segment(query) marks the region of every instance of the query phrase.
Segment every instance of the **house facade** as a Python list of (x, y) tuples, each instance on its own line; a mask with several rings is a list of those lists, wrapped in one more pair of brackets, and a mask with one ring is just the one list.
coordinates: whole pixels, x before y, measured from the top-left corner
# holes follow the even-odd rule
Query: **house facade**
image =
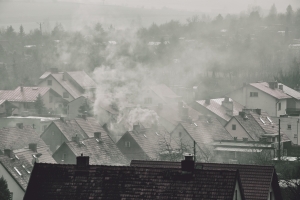
[(300, 93), (292, 89), (287, 86), (280, 83), (274, 82), (258, 82), (256, 83), (245, 84), (242, 88), (236, 90), (227, 95), (228, 96), (242, 105), (249, 109), (254, 109), (258, 108), (266, 111), (271, 116), (275, 116), (279, 117), (281, 115), (285, 115), (286, 113), (290, 113), (294, 114), (294, 113), (299, 111), (300, 105)]

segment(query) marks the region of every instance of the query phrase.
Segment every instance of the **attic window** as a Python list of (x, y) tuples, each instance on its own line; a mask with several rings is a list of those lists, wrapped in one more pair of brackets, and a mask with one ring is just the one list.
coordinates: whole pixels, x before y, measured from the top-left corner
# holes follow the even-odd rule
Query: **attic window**
[(18, 176), (22, 176), (22, 175), (19, 170), (15, 167), (14, 166), (14, 170), (20, 175)]
[(288, 131), (289, 130), (291, 130), (291, 125), (289, 123), (287, 126)]
[(27, 169), (23, 164), (22, 166), (27, 173), (30, 174), (32, 173), (28, 170)]
[(272, 120), (267, 116), (268, 121), (272, 124), (273, 124)]
[(260, 117), (260, 121), (265, 125), (265, 121)]

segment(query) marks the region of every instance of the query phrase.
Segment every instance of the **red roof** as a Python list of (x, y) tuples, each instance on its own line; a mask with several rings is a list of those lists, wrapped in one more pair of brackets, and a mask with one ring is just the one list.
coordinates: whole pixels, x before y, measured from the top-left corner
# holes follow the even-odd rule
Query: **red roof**
[(36, 163), (34, 167), (27, 190), (23, 200), (40, 199), (46, 200), (59, 199), (104, 199), (108, 200), (125, 199), (130, 199), (134, 200), (141, 199), (145, 200), (162, 199), (171, 200), (188, 199), (213, 199), (232, 200), (234, 195), (234, 190), (236, 183), (239, 179), (239, 173), (235, 170), (204, 170), (196, 169), (190, 174), (185, 174), (179, 169), (151, 168), (146, 168), (127, 166), (89, 166), (85, 168), (80, 168), (74, 165), (46, 164)]
[(23, 87), (23, 91), (21, 91), (21, 87), (18, 87), (14, 90), (4, 90), (0, 91), (0, 99), (5, 100), (19, 102), (35, 102), (39, 94), (42, 96), (47, 93), (50, 89), (51, 88), (45, 87)]
[[(232, 164), (210, 163), (196, 163), (196, 169), (197, 165), (205, 170), (239, 170), (240, 173), (241, 183), (244, 190), (245, 200), (268, 200), (269, 190), (272, 185), (273, 187), (273, 191), (275, 195), (276, 199), (282, 199), (279, 186), (277, 177), (274, 166), (247, 165)], [(177, 168), (177, 169), (181, 167), (180, 163), (176, 162), (171, 162), (163, 161), (165, 162), (155, 161), (147, 161), (131, 160), (131, 166), (141, 167), (145, 167), (149, 168), (150, 167), (173, 168)]]

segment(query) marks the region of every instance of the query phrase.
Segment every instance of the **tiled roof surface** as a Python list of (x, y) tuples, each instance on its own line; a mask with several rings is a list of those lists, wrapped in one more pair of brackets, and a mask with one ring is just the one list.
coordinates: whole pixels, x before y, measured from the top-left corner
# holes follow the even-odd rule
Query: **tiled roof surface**
[(203, 116), (199, 119), (191, 123), (187, 122), (184, 121), (180, 123), (184, 128), (196, 142), (197, 144), (201, 146), (201, 144), (207, 144), (211, 143), (215, 140), (229, 140), (233, 139), (232, 137), (216, 118), (212, 117), (207, 117)]
[(95, 165), (121, 165), (128, 164), (129, 162), (121, 152), (116, 145), (108, 135), (104, 132), (102, 133), (101, 134), (101, 142), (98, 143), (95, 138), (91, 138), (83, 140), (81, 141), (85, 144), (79, 144), (75, 142), (69, 142), (65, 144), (72, 150), (72, 151), (76, 156), (80, 156), (82, 152), (84, 156), (89, 156), (90, 158), (90, 164)]
[(277, 85), (282, 85), (283, 89), (283, 92), (294, 98), (298, 100), (300, 100), (300, 93), (297, 91), (287, 86), (280, 83)]
[(81, 96), (82, 94), (79, 90), (68, 81), (67, 80), (63, 80), (63, 73), (59, 73), (55, 74), (51, 74), (57, 82), (71, 94), (72, 97), (76, 99), (77, 98)]
[[(30, 175), (30, 173), (32, 168), (31, 163), (30, 163), (23, 159), (22, 160), (12, 159), (7, 156), (3, 155), (0, 155), (0, 163), (9, 173), (12, 177), (23, 190), (24, 192), (26, 189), (29, 181)], [(26, 169), (24, 169), (22, 165), (24, 165)], [(16, 171), (17, 169), (18, 171), (18, 172)], [(19, 174), (20, 172), (21, 174), (21, 175)]]
[(65, 72), (67, 73), (84, 89), (91, 88), (95, 88), (96, 86), (96, 84), (91, 77), (87, 75), (84, 71), (74, 71), (72, 72)]
[(277, 99), (283, 99), (292, 98), (291, 96), (287, 94), (283, 91), (277, 88), (276, 89), (272, 89), (270, 88), (268, 83), (266, 82), (260, 82), (258, 83), (250, 83), (250, 85), (270, 95), (276, 98)]
[(169, 144), (170, 140), (171, 142), (171, 147), (176, 148), (178, 147), (176, 143), (172, 140), (170, 138), (170, 134), (162, 127), (160, 127), (156, 129), (151, 128), (143, 129), (143, 128), (138, 131), (134, 130), (128, 132), (143, 150), (147, 155), (149, 158), (153, 159), (157, 159), (159, 155), (159, 153), (165, 150), (166, 144), (167, 143)]
[[(273, 178), (277, 180), (277, 175), (276, 175), (274, 166), (247, 165), (227, 164), (215, 163), (196, 163), (196, 166), (202, 166), (204, 170), (239, 170), (241, 181), (242, 186), (244, 190), (245, 200), (264, 200), (268, 199), (269, 191)], [(169, 162), (149, 161), (145, 161), (131, 160), (131, 166), (142, 167), (153, 167), (176, 168), (180, 168), (181, 164), (177, 162)], [(276, 187), (279, 189), (278, 182)]]
[(38, 79), (44, 79), (48, 77), (51, 73), (52, 72), (46, 72)]
[(81, 138), (87, 138), (87, 136), (77, 123), (75, 120), (64, 120), (66, 121), (58, 120), (53, 121), (53, 122), (63, 134), (67, 139), (68, 141), (72, 141), (72, 137), (75, 137), (76, 135)]
[(179, 96), (173, 92), (170, 88), (163, 84), (159, 84), (161, 85), (150, 86), (150, 89), (161, 98), (165, 101), (168, 102), (170, 101), (168, 100), (174, 99), (178, 99), (181, 97)]
[(22, 102), (34, 102), (37, 98), (38, 95), (41, 94), (41, 97), (51, 89), (47, 87), (23, 87), (23, 91), (21, 91), (21, 87), (19, 87), (14, 90), (2, 90), (2, 92), (0, 94), (0, 99), (11, 101)]
[[(224, 98), (221, 98), (217, 99), (212, 99), (210, 100), (210, 104), (206, 104), (205, 101), (205, 100), (196, 101), (196, 102), (204, 107), (214, 113), (218, 116), (227, 121), (228, 121), (233, 117), (226, 114), (226, 109), (223, 105), (222, 107), (222, 101), (224, 101)], [(228, 100), (231, 102), (233, 102), (233, 116), (234, 116), (238, 115), (240, 111), (242, 111), (244, 106), (243, 106), (237, 102), (231, 99)]]
[(76, 118), (74, 119), (81, 128), (88, 136), (89, 137), (94, 137), (94, 133), (97, 132), (101, 132), (101, 133), (105, 132), (105, 131), (97, 121), (95, 118), (91, 117), (87, 117), (85, 121), (83, 118)]
[(31, 149), (27, 148), (20, 149), (16, 150), (13, 151), (15, 155), (17, 155), (20, 159), (21, 160), (25, 159), (28, 163), (32, 163), (33, 157), (31, 156), (40, 153), (38, 154), (43, 154), (38, 157), (38, 162), (45, 163), (51, 163), (55, 164), (57, 162), (53, 159), (52, 154), (49, 149), (48, 146), (43, 146), (41, 147), (37, 147), (37, 152), (33, 152)]
[(90, 166), (85, 170), (80, 170), (74, 165), (35, 164), (28, 188), (23, 200), (40, 199), (46, 200), (59, 199), (106, 199), (110, 200), (121, 199), (130, 199), (134, 200), (141, 199), (165, 199), (169, 200), (172, 199), (176, 200), (183, 199), (217, 199), (232, 200), (235, 186), (238, 175), (238, 171), (200, 170), (194, 170), (193, 175), (183, 175), (180, 169), (148, 168), (144, 168), (125, 166)]
[(17, 127), (4, 128), (0, 129), (0, 139), (1, 137), (0, 144), (0, 148), (1, 150), (6, 149), (12, 149), (12, 150), (16, 149), (20, 149), (28, 146), (29, 143), (37, 143), (39, 147), (40, 146), (44, 146), (46, 145), (40, 137), (40, 134), (35, 131), (36, 130), (31, 127), (33, 126), (23, 126), (23, 130)]
[[(7, 100), (0, 99), (0, 105), (1, 105)], [(1, 95), (1, 94), (0, 93), (0, 95)]]

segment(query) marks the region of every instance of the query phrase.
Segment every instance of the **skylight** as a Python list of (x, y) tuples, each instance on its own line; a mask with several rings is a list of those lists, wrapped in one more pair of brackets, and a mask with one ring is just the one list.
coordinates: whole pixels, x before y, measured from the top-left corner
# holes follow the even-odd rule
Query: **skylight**
[(144, 133), (144, 137), (147, 138), (147, 137)]
[(267, 116), (268, 121), (272, 124), (273, 124), (272, 120)]
[(195, 126), (199, 126), (195, 123), (194, 124)]
[(20, 175), (18, 176), (22, 176), (22, 175), (19, 170), (15, 167), (14, 166), (14, 170)]
[(17, 160), (19, 160), (19, 157), (16, 155), (14, 155)]
[(265, 125), (265, 121), (260, 117), (261, 122)]
[(154, 132), (157, 133), (155, 134), (159, 136), (158, 132)]
[(23, 164), (22, 166), (28, 174), (32, 173), (28, 170), (27, 169)]

